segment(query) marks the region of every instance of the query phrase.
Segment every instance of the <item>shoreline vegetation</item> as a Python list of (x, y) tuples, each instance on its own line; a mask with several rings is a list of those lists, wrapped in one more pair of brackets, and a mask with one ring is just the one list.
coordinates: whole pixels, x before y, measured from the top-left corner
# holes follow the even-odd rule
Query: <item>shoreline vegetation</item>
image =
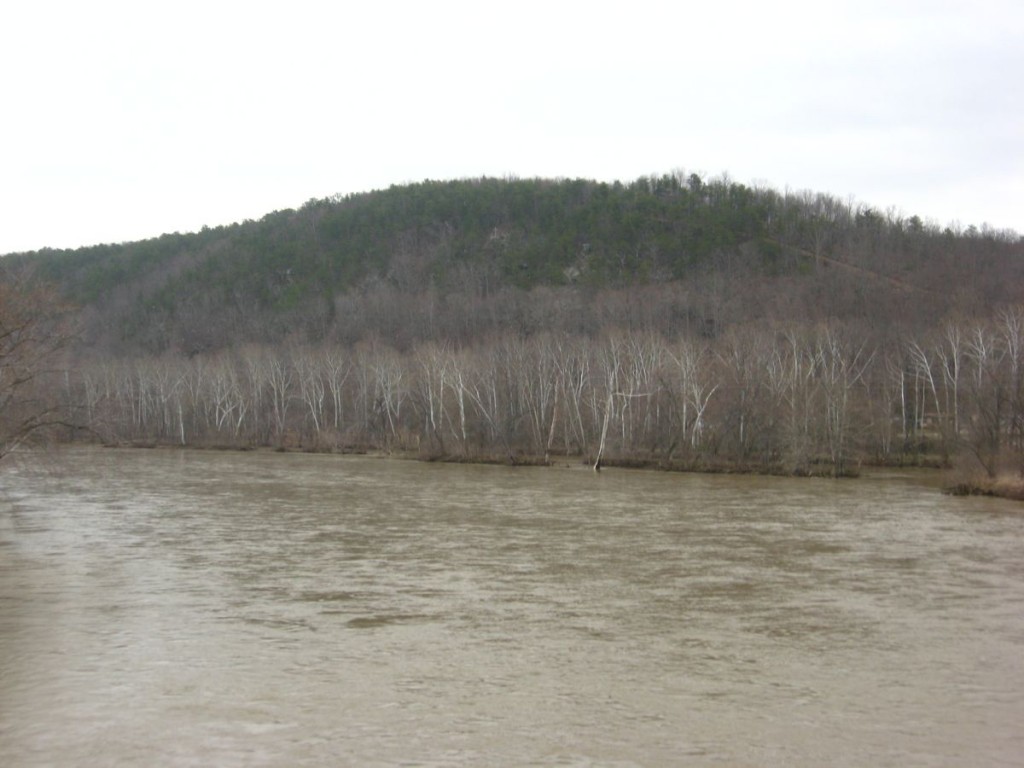
[(956, 496), (987, 496), (1024, 502), (1024, 475), (1007, 473), (998, 475), (994, 478), (978, 475), (973, 476), (967, 479), (958, 478), (943, 488), (944, 492)]
[[(837, 475), (826, 459), (814, 462), (808, 467), (793, 469), (780, 464), (769, 465), (718, 460), (675, 460), (662, 457), (604, 457), (596, 468), (594, 456), (555, 454), (546, 455), (522, 454), (509, 456), (497, 454), (469, 456), (401, 450), (388, 450), (372, 446), (345, 446), (323, 447), (296, 445), (252, 445), (224, 443), (179, 444), (172, 441), (133, 440), (120, 442), (98, 442), (93, 444), (105, 449), (184, 450), (249, 453), (256, 452), (320, 455), (356, 456), (428, 463), (520, 467), (577, 467), (598, 472), (604, 469), (632, 469), (675, 473), (753, 475), (842, 479), (859, 477), (862, 469), (903, 469), (952, 470), (951, 465), (939, 456), (916, 456), (912, 458), (896, 458), (886, 461), (860, 462)], [(75, 441), (75, 445), (89, 441)]]
[(967, 473), (954, 467), (940, 456), (921, 456), (863, 463), (839, 475), (824, 461), (802, 470), (792, 470), (780, 465), (773, 466), (699, 461), (684, 462), (653, 458), (607, 458), (595, 469), (593, 457), (559, 455), (539, 456), (507, 456), (493, 455), (470, 458), (465, 456), (386, 451), (366, 446), (352, 446), (335, 448), (250, 446), (232, 444), (178, 445), (171, 442), (138, 441), (98, 444), (106, 449), (182, 450), (238, 452), (262, 452), (354, 456), (432, 463), (541, 468), (548, 467), (578, 468), (599, 471), (604, 468), (688, 474), (746, 475), (774, 477), (833, 479), (857, 479), (863, 469), (872, 470), (895, 469), (943, 471), (946, 477), (941, 489), (943, 493), (954, 496), (986, 496), (1024, 502), (1024, 475), (1003, 473), (992, 479), (979, 472)]
[(864, 467), (923, 466), (955, 469), (954, 491), (1016, 495), (1011, 479), (1024, 463), (1024, 305), (1003, 310), (993, 319), (945, 323), (938, 332), (880, 338), (859, 322), (733, 326), (716, 337), (608, 330), (598, 336), (509, 332), (462, 346), (430, 342), (400, 350), (376, 338), (351, 346), (329, 343), (245, 347), (189, 357), (176, 354), (83, 362), (62, 372), (59, 381), (68, 423), (82, 427), (62, 436), (116, 444), (155, 444), (332, 452), (371, 451), (432, 461), (519, 464), (569, 463), (682, 471), (846, 478)]
[(520, 464), (562, 462), (669, 470), (847, 477), (868, 466), (940, 466), (954, 468), (953, 491), (1016, 495), (1024, 467), (1024, 240), (1015, 232), (937, 224), (818, 193), (778, 191), (678, 171), (629, 183), (560, 179), (478, 179), (410, 184), (364, 194), (318, 200), (253, 221), (132, 243), (0, 257), (0, 456), (33, 436), (112, 443), (328, 451), (365, 450), (437, 461)]

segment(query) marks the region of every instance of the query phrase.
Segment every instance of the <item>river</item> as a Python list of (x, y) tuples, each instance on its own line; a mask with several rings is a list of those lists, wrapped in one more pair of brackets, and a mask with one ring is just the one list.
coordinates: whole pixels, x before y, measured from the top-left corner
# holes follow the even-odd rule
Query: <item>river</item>
[(15, 457), (0, 464), (0, 764), (7, 766), (1021, 766), (1024, 757), (1024, 507), (1012, 501), (942, 496), (933, 475), (891, 472), (846, 481), (667, 474), (643, 471), (457, 466), (371, 458), (265, 453), (78, 449)]

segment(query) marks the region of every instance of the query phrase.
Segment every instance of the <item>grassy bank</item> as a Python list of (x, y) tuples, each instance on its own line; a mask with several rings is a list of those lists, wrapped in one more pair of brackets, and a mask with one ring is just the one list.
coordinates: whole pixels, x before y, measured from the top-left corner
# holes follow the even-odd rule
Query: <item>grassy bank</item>
[(1002, 473), (992, 477), (982, 475), (959, 479), (944, 490), (951, 495), (965, 496), (969, 495), (990, 496), (1020, 501), (1024, 501), (1024, 476), (1020, 473)]

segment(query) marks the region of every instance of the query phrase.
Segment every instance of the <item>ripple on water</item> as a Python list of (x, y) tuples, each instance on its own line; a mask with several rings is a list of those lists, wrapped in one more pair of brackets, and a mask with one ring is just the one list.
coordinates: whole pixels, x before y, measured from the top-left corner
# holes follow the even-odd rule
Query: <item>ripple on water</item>
[(0, 672), (5, 694), (0, 716), (0, 764), (329, 765), (876, 765), (1010, 764), (1023, 753), (1024, 619), (1023, 515), (991, 514), (992, 504), (950, 499), (903, 476), (838, 484), (801, 480), (468, 467), (280, 454), (77, 452), (57, 482), (0, 466)]

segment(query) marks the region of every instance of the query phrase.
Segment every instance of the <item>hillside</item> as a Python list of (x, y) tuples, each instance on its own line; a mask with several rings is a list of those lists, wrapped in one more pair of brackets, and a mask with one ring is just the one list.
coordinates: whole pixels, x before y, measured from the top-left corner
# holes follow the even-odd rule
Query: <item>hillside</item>
[(618, 185), (576, 180), (484, 179), (416, 184), (308, 204), (240, 224), (122, 245), (10, 255), (0, 265), (0, 385), (0, 454), (39, 434), (122, 443), (392, 451), (463, 461), (549, 462), (556, 458), (672, 468), (848, 475), (862, 464), (959, 464), (971, 479), (963, 488), (1024, 490), (1024, 245), (1014, 233), (945, 229), (812, 193), (790, 194), (679, 174)]
[(251, 342), (273, 343), (283, 339), (355, 341), (376, 334), (401, 348), (425, 339), (467, 340), (512, 327), (528, 334), (544, 329), (593, 334), (610, 324), (671, 334), (689, 330), (713, 336), (728, 326), (758, 319), (859, 318), (882, 324), (931, 324), (950, 313), (972, 316), (1024, 300), (1024, 244), (1012, 233), (971, 230), (957, 232), (840, 201), (825, 194), (793, 194), (679, 173), (612, 184), (583, 180), (483, 179), (419, 183), (363, 194), (310, 201), (300, 209), (273, 212), (258, 220), (132, 243), (11, 255), (2, 260), (8, 273), (30, 268), (37, 279), (55, 285), (65, 300), (82, 309), (84, 340), (96, 353), (117, 355), (174, 351), (190, 355)]

